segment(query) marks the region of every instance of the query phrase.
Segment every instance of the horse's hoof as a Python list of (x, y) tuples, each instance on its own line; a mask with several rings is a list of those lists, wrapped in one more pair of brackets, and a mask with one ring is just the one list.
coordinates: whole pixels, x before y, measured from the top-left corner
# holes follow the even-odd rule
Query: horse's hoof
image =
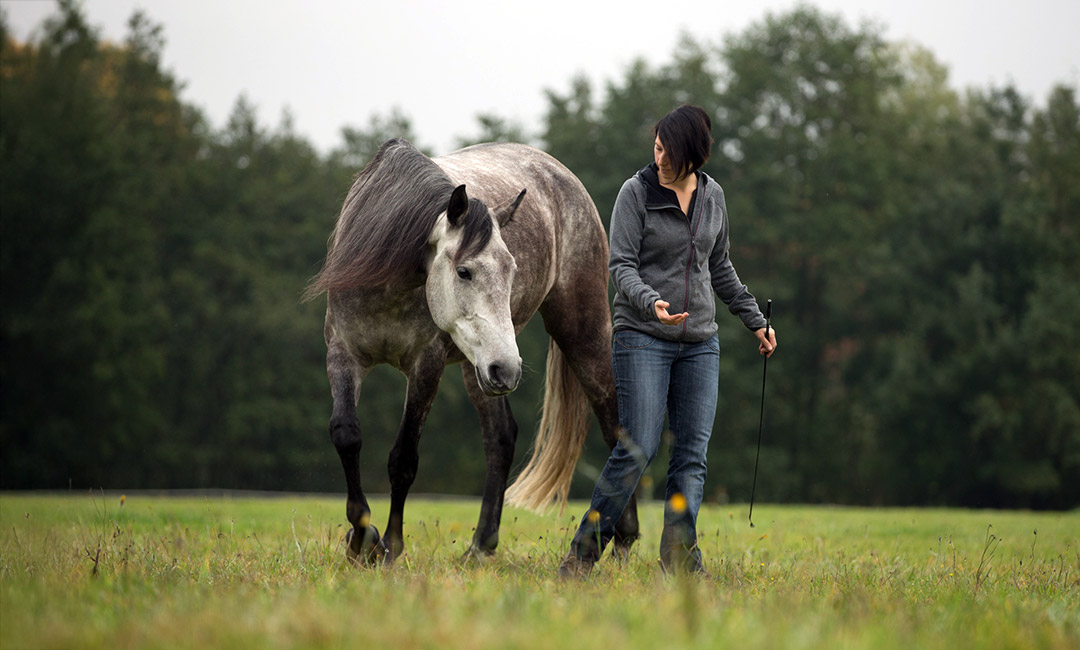
[(481, 565), (485, 564), (493, 558), (495, 553), (493, 549), (488, 550), (474, 546), (471, 546), (463, 555), (460, 560), (462, 565)]
[(624, 537), (616, 536), (613, 540), (611, 554), (613, 558), (620, 562), (628, 559), (633, 545), (637, 540), (638, 535)]
[(347, 557), (354, 562), (369, 566), (376, 564), (386, 556), (387, 549), (381, 538), (377, 529), (374, 525), (370, 525), (358, 536), (355, 528), (349, 530), (346, 535)]
[(399, 540), (387, 538), (383, 538), (382, 543), (385, 550), (383, 561), (387, 566), (392, 566), (398, 558), (402, 556), (404, 551), (404, 544)]
[(624, 545), (616, 544), (612, 544), (611, 558), (617, 562), (622, 563), (626, 562), (629, 559), (631, 548), (630, 544)]

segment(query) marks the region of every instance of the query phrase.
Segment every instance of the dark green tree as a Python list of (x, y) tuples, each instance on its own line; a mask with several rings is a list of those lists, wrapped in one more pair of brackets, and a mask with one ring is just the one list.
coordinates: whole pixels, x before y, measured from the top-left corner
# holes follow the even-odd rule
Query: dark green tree
[(3, 445), (11, 460), (3, 483), (27, 487), (101, 483), (107, 476), (133, 483), (153, 473), (136, 463), (164, 424), (152, 400), (166, 369), (161, 334), (168, 320), (160, 301), (163, 289), (156, 255), (157, 221), (167, 215), (158, 209), (177, 190), (170, 163), (185, 152), (192, 122), (176, 102), (176, 82), (155, 66), (160, 35), (138, 15), (132, 20), (130, 41), (125, 47), (102, 46), (74, 2), (61, 2), (59, 15), (47, 21), (39, 44), (18, 46), (5, 34), (3, 48), (1, 152), (4, 181), (2, 196), (3, 356)]

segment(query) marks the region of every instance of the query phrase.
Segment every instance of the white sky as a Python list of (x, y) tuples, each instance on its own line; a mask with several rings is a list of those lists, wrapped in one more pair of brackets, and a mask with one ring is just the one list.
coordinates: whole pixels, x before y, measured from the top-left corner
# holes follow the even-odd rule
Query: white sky
[[(371, 114), (387, 114), (396, 106), (411, 119), (418, 143), (443, 154), (458, 137), (478, 133), (476, 114), (488, 112), (520, 122), (530, 134), (538, 133), (547, 104), (544, 89), (566, 93), (575, 74), (583, 73), (601, 91), (606, 81), (621, 81), (628, 64), (640, 56), (656, 66), (669, 61), (682, 32), (717, 45), (725, 34), (738, 33), (770, 11), (776, 14), (796, 7), (795, 0), (698, 0), (673, 16), (668, 3), (633, 0), (542, 0), (527, 3), (507, 0), (83, 0), (88, 20), (107, 40), (122, 41), (131, 12), (140, 7), (165, 31), (164, 66), (186, 85), (181, 98), (202, 108), (217, 128), (222, 126), (241, 93), (257, 105), (260, 123), (276, 127), (286, 106), (292, 113), (296, 130), (325, 152), (341, 143), (341, 126), (366, 127)], [(1080, 0), (816, 0), (813, 4), (830, 13), (840, 13), (853, 28), (867, 18), (885, 26), (887, 40), (911, 40), (928, 48), (950, 71), (950, 84), (957, 89), (1014, 82), (1023, 94), (1043, 105), (1053, 84), (1080, 85)], [(51, 0), (0, 0), (14, 37), (24, 40), (56, 6)]]

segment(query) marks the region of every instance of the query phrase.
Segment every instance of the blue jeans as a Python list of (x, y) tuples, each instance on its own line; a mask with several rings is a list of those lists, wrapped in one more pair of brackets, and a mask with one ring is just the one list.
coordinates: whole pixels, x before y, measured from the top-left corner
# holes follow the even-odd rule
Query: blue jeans
[(572, 542), (572, 552), (580, 558), (595, 561), (613, 536), (615, 523), (621, 516), (647, 467), (656, 456), (661, 440), (666, 411), (673, 439), (666, 481), (664, 527), (661, 538), (661, 559), (666, 567), (688, 563), (694, 568), (700, 568), (701, 560), (696, 544), (696, 520), (702, 499), (706, 472), (706, 453), (715, 417), (718, 394), (719, 350), (716, 335), (704, 342), (686, 343), (661, 339), (633, 330), (621, 330), (615, 333), (613, 344), (613, 365), (621, 430), (619, 440), (606, 463), (595, 487), (590, 506)]

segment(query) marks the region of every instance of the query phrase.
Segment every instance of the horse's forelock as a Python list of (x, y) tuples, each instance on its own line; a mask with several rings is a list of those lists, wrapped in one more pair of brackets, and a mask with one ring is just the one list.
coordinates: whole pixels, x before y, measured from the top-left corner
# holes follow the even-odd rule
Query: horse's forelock
[(487, 205), (478, 199), (469, 199), (469, 209), (462, 222), (463, 231), (460, 244), (454, 256), (455, 264), (468, 257), (478, 254), (487, 246), (491, 239), (493, 231), (493, 217)]

